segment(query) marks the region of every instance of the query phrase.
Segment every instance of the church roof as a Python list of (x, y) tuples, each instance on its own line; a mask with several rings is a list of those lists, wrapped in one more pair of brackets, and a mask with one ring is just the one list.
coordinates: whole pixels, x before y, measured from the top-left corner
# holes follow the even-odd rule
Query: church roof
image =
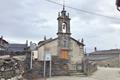
[(69, 38), (73, 40), (76, 42), (77, 42), (77, 44), (85, 46), (84, 43), (82, 43), (75, 39), (71, 37)]
[[(54, 41), (58, 39), (58, 37), (53, 39), (51, 38), (47, 40), (41, 41), (37, 44), (40, 46), (37, 47), (40, 47), (50, 42)], [(84, 44), (71, 37), (69, 38), (72, 39), (74, 41), (79, 45), (81, 45), (86, 46)]]
[(59, 38), (55, 38), (53, 39), (51, 38), (43, 41), (41, 41), (37, 44), (40, 46), (37, 47), (40, 47), (44, 45), (53, 41), (57, 40)]
[(110, 50), (106, 50), (96, 51), (89, 54), (120, 54), (120, 49), (111, 49)]

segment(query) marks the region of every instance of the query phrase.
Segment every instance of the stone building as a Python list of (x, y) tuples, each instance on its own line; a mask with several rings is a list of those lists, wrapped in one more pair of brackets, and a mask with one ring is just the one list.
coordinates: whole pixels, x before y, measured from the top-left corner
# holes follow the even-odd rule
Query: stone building
[(27, 46), (27, 44), (23, 44), (15, 43), (10, 43), (8, 46), (8, 51), (10, 55), (25, 55), (25, 50)]
[(103, 50), (97, 51), (95, 48), (95, 52), (89, 53), (89, 55), (87, 55), (87, 58), (89, 58), (89, 60), (94, 61), (100, 66), (109, 67), (120, 67), (120, 49), (115, 49), (107, 50)]
[(57, 17), (58, 23), (58, 29), (57, 36), (59, 37), (52, 39), (53, 38), (48, 39), (47, 40), (45, 36), (44, 41), (40, 41), (38, 44), (38, 59), (39, 61), (43, 61), (44, 60), (44, 56), (48, 54), (49, 53), (53, 56), (51, 57), (56, 57), (60, 59), (66, 60), (66, 63), (69, 64), (69, 69), (76, 69), (76, 64), (81, 64), (82, 62), (82, 60), (84, 56), (84, 45), (83, 41), (84, 42), (82, 38), (81, 42), (77, 40), (72, 37), (71, 36), (70, 20), (71, 20), (69, 16), (69, 13), (66, 13), (66, 11), (64, 7), (62, 11), (58, 13), (58, 19)]

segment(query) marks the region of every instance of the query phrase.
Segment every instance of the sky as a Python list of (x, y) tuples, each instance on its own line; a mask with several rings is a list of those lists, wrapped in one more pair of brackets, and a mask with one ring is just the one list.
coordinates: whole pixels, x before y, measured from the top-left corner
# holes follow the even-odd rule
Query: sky
[[(8, 42), (13, 43), (24, 43), (27, 41), (26, 40), (35, 42), (36, 43), (37, 43), (45, 38), (43, 37), (46, 36), (48, 38), (54, 38), (58, 36), (56, 35), (58, 27), (57, 23), (58, 11), (59, 13), (62, 9), (62, 6), (55, 4), (49, 2), (45, 0), (0, 0), (0, 35), (4, 37)], [(66, 7), (66, 10), (66, 11), (70, 13), (71, 23), (71, 31), (72, 35), (71, 36), (77, 40), (81, 40), (83, 37), (85, 46), (87, 52), (91, 52), (94, 51), (94, 47), (97, 47), (98, 51), (99, 50), (113, 49), (120, 48), (120, 42), (119, 44), (120, 39), (119, 34), (120, 36), (120, 12), (116, 10), (115, 0), (65, 0), (65, 2), (66, 6), (68, 6), (84, 10), (94, 13), (95, 13), (107, 16), (113, 17), (115, 18), (111, 18), (94, 15), (75, 10), (71, 9)], [(62, 4), (63, 0), (51, 0), (61, 4)]]

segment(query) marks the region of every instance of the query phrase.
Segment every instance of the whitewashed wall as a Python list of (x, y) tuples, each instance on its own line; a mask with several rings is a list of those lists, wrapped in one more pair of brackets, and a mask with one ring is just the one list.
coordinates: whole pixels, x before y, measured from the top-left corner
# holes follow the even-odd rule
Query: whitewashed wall
[(53, 41), (48, 43), (38, 48), (38, 60), (44, 60), (44, 53), (51, 53), (53, 57), (54, 56), (57, 56), (57, 47), (58, 43), (57, 42), (59, 41), (55, 40)]

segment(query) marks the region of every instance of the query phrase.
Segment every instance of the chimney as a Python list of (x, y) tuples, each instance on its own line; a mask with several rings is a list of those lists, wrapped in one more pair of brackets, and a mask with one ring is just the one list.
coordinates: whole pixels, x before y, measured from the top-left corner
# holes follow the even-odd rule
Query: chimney
[(28, 47), (28, 40), (26, 40), (26, 47)]
[(2, 45), (3, 40), (3, 36), (1, 36), (0, 45)]
[(44, 36), (44, 41), (46, 41), (46, 36)]
[(97, 48), (95, 46), (94, 49), (95, 53), (97, 50)]

